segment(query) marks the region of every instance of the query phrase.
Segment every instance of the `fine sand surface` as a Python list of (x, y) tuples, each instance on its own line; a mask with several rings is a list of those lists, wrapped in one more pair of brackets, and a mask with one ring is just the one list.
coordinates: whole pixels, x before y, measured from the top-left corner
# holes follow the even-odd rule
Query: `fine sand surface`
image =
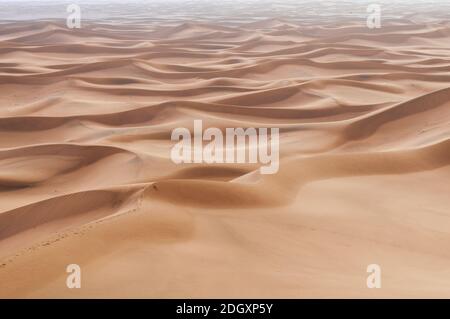
[[(170, 15), (171, 11), (152, 16), (124, 7), (114, 19), (83, 20), (81, 29), (69, 30), (62, 19), (9, 21), (0, 23), (0, 297), (52, 298), (107, 297), (322, 297), (450, 297), (450, 14), (436, 5), (421, 4), (409, 9), (390, 7), (381, 29), (366, 28), (365, 7), (357, 7), (359, 15), (346, 10), (341, 18), (331, 7), (325, 15), (311, 4), (276, 10), (261, 5), (221, 14), (218, 8), (209, 16), (204, 12)], [(205, 127), (280, 127), (280, 171), (274, 175), (259, 175), (259, 164), (174, 164), (170, 158), (172, 129), (191, 126), (199, 118)], [(82, 289), (66, 288), (66, 266), (77, 263), (82, 269)], [(382, 289), (367, 289), (368, 264), (380, 264), (382, 271)]]

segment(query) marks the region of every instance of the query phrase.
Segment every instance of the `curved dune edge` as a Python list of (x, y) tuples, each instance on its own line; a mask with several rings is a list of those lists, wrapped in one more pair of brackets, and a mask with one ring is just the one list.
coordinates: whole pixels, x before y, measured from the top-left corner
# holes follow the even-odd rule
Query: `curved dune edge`
[[(417, 149), (386, 153), (326, 155), (319, 157), (291, 160), (283, 164), (283, 170), (273, 177), (261, 176), (256, 183), (206, 181), (192, 179), (159, 181), (148, 184), (139, 184), (108, 190), (97, 190), (71, 194), (53, 198), (2, 213), (0, 219), (2, 240), (32, 229), (39, 232), (40, 226), (45, 226), (47, 236), (56, 230), (73, 228), (114, 217), (130, 205), (135, 207), (126, 211), (138, 211), (143, 200), (153, 203), (157, 201), (167, 202), (172, 206), (210, 208), (214, 209), (249, 208), (286, 206), (293, 202), (302, 186), (315, 181), (334, 178), (343, 178), (353, 176), (407, 174), (436, 169), (450, 165), (450, 138), (436, 144)], [(49, 225), (60, 220), (67, 220), (49, 230)], [(77, 214), (82, 216), (77, 222)]]
[[(350, 16), (343, 21), (332, 21), (319, 15), (303, 19), (260, 19), (233, 17), (187, 21), (165, 16), (156, 23), (144, 17), (121, 24), (116, 21), (89, 21), (79, 30), (67, 30), (63, 21), (4, 22), (0, 34), (0, 297), (156, 297), (449, 297), (446, 269), (450, 266), (447, 248), (450, 241), (448, 185), (450, 157), (450, 63), (447, 44), (450, 40), (450, 25), (437, 19), (445, 14), (422, 4), (433, 20), (421, 23), (415, 16), (388, 19), (381, 29), (369, 30), (360, 20)], [(192, 130), (193, 121), (201, 118), (205, 127), (280, 127), (280, 170), (275, 175), (260, 175), (259, 164), (174, 164), (170, 158), (172, 128), (182, 127)], [(376, 291), (365, 288), (367, 264), (378, 263), (383, 267), (383, 289)], [(65, 266), (77, 262), (83, 269), (83, 289), (67, 290)]]

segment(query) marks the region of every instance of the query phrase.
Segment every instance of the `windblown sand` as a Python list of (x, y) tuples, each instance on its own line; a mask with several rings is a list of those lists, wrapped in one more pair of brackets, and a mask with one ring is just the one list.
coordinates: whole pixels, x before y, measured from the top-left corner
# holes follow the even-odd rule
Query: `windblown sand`
[[(18, 21), (3, 22), (0, 27), (0, 297), (157, 297), (450, 297), (450, 28), (448, 12), (435, 5), (416, 6), (409, 11), (388, 11), (380, 29), (367, 29), (364, 6), (356, 16), (348, 9), (345, 16), (324, 15), (311, 4), (277, 11), (263, 6), (239, 10), (225, 18), (218, 9), (210, 16), (173, 14), (146, 16), (146, 12), (125, 12), (114, 20), (82, 20), (82, 29), (68, 30), (64, 20)], [(195, 119), (202, 119), (205, 127), (280, 127), (280, 171), (273, 175), (259, 175), (259, 164), (175, 164), (170, 160), (171, 131), (178, 126), (191, 128)], [(82, 289), (66, 288), (66, 266), (77, 263), (82, 269)], [(368, 289), (366, 266), (377, 263), (382, 269), (382, 289)]]

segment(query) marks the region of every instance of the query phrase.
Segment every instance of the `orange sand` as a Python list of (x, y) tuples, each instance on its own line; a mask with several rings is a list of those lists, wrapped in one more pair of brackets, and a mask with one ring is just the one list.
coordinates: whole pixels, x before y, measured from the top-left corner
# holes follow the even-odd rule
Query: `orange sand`
[[(62, 21), (9, 22), (0, 26), (0, 297), (326, 297), (450, 297), (450, 139), (450, 27), (448, 21), (416, 21), (407, 17), (384, 21), (381, 29), (368, 29), (360, 16), (327, 23), (327, 19), (307, 12), (308, 20), (294, 21), (273, 18), (247, 22), (240, 18), (205, 21), (177, 18), (147, 23), (124, 17), (124, 23), (84, 21), (81, 30), (68, 30)], [(280, 171), (273, 175), (259, 175), (257, 164), (194, 164), (176, 165), (170, 160), (171, 132), (174, 127), (191, 127), (194, 119), (201, 119), (206, 127), (280, 127)], [(66, 288), (66, 265), (75, 263), (82, 267), (82, 289)], [(375, 263), (382, 267), (382, 289), (366, 288), (366, 266)], [(440, 9), (428, 8), (429, 16)]]

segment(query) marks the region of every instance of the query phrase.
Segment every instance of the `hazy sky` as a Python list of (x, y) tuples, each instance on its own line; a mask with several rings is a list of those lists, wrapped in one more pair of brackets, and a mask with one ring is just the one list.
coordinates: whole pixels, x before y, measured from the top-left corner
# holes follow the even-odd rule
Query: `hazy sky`
[[(268, 17), (279, 16), (300, 19), (307, 8), (309, 13), (315, 13), (327, 16), (345, 17), (346, 14), (366, 15), (366, 6), (370, 3), (382, 4), (384, 10), (383, 14), (388, 17), (394, 14), (394, 10), (389, 9), (396, 6), (395, 14), (403, 13), (409, 16), (413, 14), (423, 14), (421, 6), (416, 3), (432, 2), (436, 6), (442, 7), (441, 14), (444, 16), (450, 12), (450, 0), (343, 0), (336, 0), (332, 1), (322, 0), (0, 0), (0, 21), (19, 20), (63, 19), (67, 17), (67, 5), (72, 4), (80, 4), (82, 11), (83, 19), (97, 19), (108, 18), (117, 19), (123, 17), (153, 18), (157, 19), (164, 16), (184, 17), (189, 18), (196, 17), (213, 19), (219, 16), (228, 16), (232, 17), (238, 12), (240, 16), (245, 15), (251, 16), (257, 6), (259, 12)], [(305, 3), (310, 3), (306, 7)]]

